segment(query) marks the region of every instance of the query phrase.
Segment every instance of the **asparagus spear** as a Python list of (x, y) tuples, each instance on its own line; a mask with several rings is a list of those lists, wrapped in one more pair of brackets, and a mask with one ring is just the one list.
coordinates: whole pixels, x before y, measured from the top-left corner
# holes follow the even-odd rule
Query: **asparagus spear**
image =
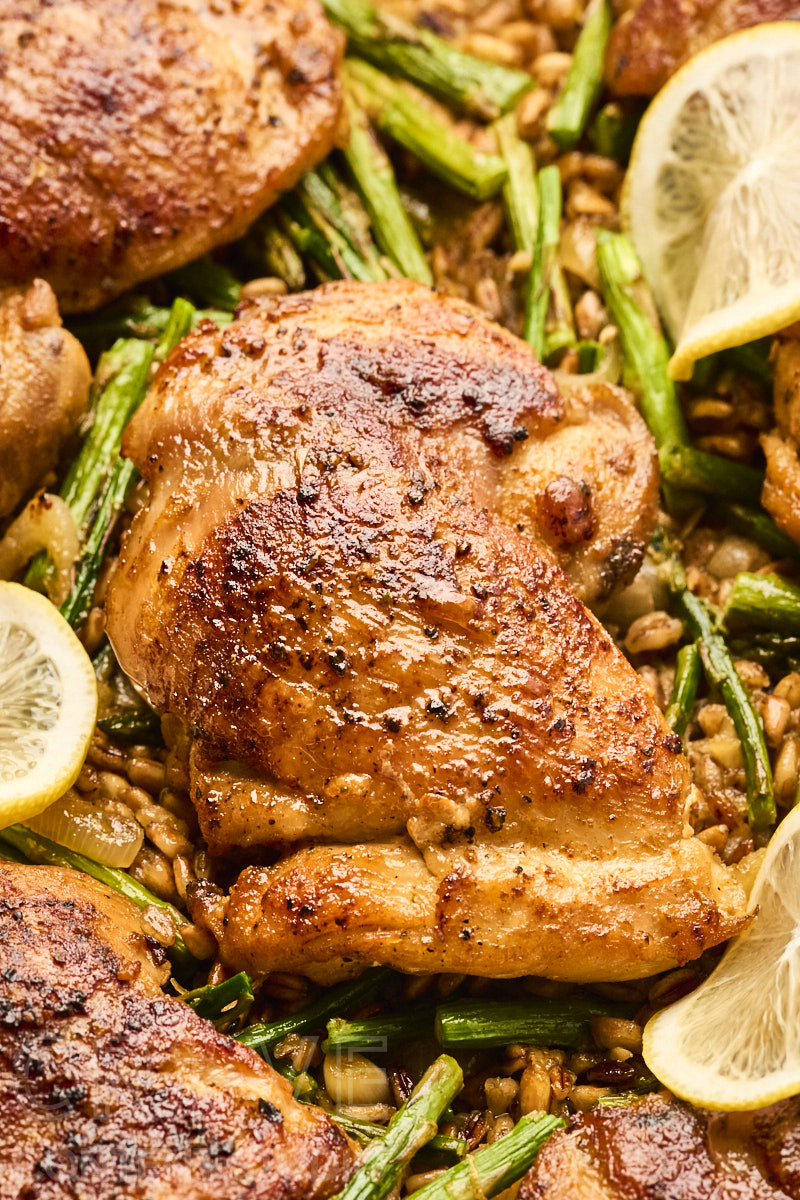
[(241, 300), (241, 285), (232, 272), (222, 265), (209, 258), (200, 258), (170, 273), (165, 277), (176, 291), (190, 295), (200, 304), (227, 312), (233, 312)]
[(163, 743), (160, 719), (154, 711), (148, 708), (143, 708), (135, 711), (120, 713), (98, 720), (97, 726), (113, 740), (160, 747)]
[(623, 165), (627, 164), (643, 110), (640, 106), (623, 108), (620, 103), (614, 101), (607, 104), (599, 111), (591, 129), (590, 134), (594, 148), (598, 154), (615, 159)]
[(697, 693), (702, 665), (699, 649), (695, 643), (691, 643), (678, 650), (674, 682), (669, 704), (665, 713), (665, 719), (670, 728), (682, 738), (686, 730), (693, 711)]
[(328, 15), (347, 32), (350, 50), (391, 74), (398, 74), (418, 84), (447, 103), (488, 121), (513, 108), (535, 84), (527, 73), (506, 68), (463, 53), (428, 30), (410, 25), (393, 17), (383, 16), (369, 0), (323, 0)]
[[(88, 614), (108, 541), (138, 474), (133, 464), (117, 455), (113, 465), (85, 543), (73, 588), (61, 607), (61, 613), (74, 628), (80, 626)], [(187, 301), (179, 297), (173, 304), (169, 320), (156, 348), (155, 357), (162, 360), (192, 327), (196, 309)], [(131, 404), (130, 416), (142, 400), (146, 389), (147, 379), (145, 374), (138, 382), (139, 389)], [(154, 355), (151, 346), (148, 366)]]
[(384, 1014), (377, 1017), (350, 1021), (337, 1017), (329, 1021), (327, 1028), (328, 1035), (322, 1049), (327, 1053), (335, 1049), (356, 1049), (363, 1053), (386, 1050), (387, 1045), (433, 1035), (435, 1008), (431, 1006), (396, 1013)]
[(387, 277), (372, 239), (369, 216), (354, 193), (347, 189), (330, 164), (325, 162), (319, 169), (307, 172), (300, 182), (297, 190), (310, 214), (320, 230), (328, 236), (333, 250), (341, 258), (346, 274), (363, 281), (382, 280)]
[(745, 504), (759, 505), (764, 476), (761, 471), (714, 454), (700, 451), (688, 446), (667, 443), (660, 446), (659, 461), (662, 479), (679, 490), (700, 492), (740, 501)]
[(251, 230), (248, 244), (256, 253), (260, 252), (269, 273), (283, 280), (290, 290), (299, 291), (305, 286), (306, 274), (302, 259), (290, 238), (279, 227), (271, 213)]
[(164, 911), (170, 918), (175, 929), (175, 939), (168, 952), (175, 965), (189, 967), (196, 962), (189, 952), (178, 930), (187, 923), (186, 917), (170, 904), (152, 893), (125, 871), (100, 865), (86, 856), (59, 845), (21, 825), (13, 825), (0, 830), (0, 841), (18, 851), (30, 862), (74, 869), (89, 875), (133, 902), (141, 910), (153, 905)]
[[(85, 534), (85, 524), (118, 454), (124, 428), (143, 397), (154, 350), (151, 343), (134, 339), (119, 340), (100, 358), (95, 377), (95, 397), (92, 426), (64, 481), (60, 494), (70, 508), (80, 536)], [(52, 572), (52, 565), (43, 551), (33, 560), (25, 579), (27, 586), (40, 589)]]
[(440, 1005), (436, 1012), (436, 1035), (443, 1049), (461, 1049), (467, 1047), (490, 1048), (520, 1042), (542, 1045), (575, 1046), (585, 1041), (591, 1017), (610, 1014), (629, 1015), (628, 1010), (624, 1010), (601, 998), (580, 995), (567, 999), (555, 1000), (533, 997), (519, 1001), (459, 1000)]
[(542, 1113), (531, 1113), (522, 1117), (513, 1130), (493, 1144), (478, 1151), (414, 1193), (415, 1200), (487, 1200), (508, 1188), (523, 1176), (535, 1160), (542, 1146), (556, 1130), (565, 1127), (562, 1119)]
[[(334, 1110), (329, 1114), (346, 1132), (363, 1146), (367, 1145), (375, 1139), (385, 1139), (387, 1131), (386, 1127), (345, 1115)], [(463, 1139), (436, 1134), (426, 1145), (425, 1149), (439, 1153), (452, 1155), (460, 1159), (466, 1155), (469, 1143)]]
[(737, 656), (757, 662), (767, 670), (773, 678), (785, 674), (786, 670), (800, 671), (800, 637), (766, 630), (750, 630), (746, 635), (738, 636), (734, 634), (729, 639), (730, 650)]
[(688, 444), (688, 434), (674, 383), (666, 373), (670, 355), (666, 341), (648, 314), (655, 311), (635, 250), (626, 237), (603, 230), (597, 230), (597, 259), (605, 300), (619, 329), (626, 358), (637, 378), (642, 393), (641, 400), (643, 414), (659, 448), (667, 444), (682, 445)]
[(590, 0), (565, 84), (548, 113), (546, 129), (561, 150), (571, 149), (582, 135), (601, 91), (605, 51), (611, 27), (612, 9), (610, 0)]
[(669, 548), (669, 537), (659, 530), (653, 540), (654, 551), (664, 553), (665, 577), (675, 597), (678, 608), (698, 646), (705, 675), (710, 685), (717, 688), (739, 736), (745, 764), (748, 800), (748, 821), (757, 828), (775, 822), (776, 814), (772, 774), (761, 721), (737, 672), (731, 655), (722, 636), (717, 632), (715, 620), (707, 604), (688, 589), (682, 565)]
[(723, 614), (725, 627), (753, 626), (795, 635), (800, 634), (800, 587), (774, 574), (762, 575), (740, 573), (736, 578)]
[(346, 95), (347, 107), (350, 119), (350, 139), (344, 151), (348, 164), (371, 217), (373, 231), (380, 247), (392, 260), (402, 275), (432, 287), (433, 276), (413, 226), (403, 206), (391, 162), (373, 133), (365, 116), (352, 97)]
[(439, 1118), (463, 1085), (462, 1070), (452, 1057), (442, 1055), (428, 1068), (409, 1099), (395, 1114), (389, 1123), (385, 1138), (372, 1141), (362, 1152), (357, 1170), (341, 1192), (337, 1194), (336, 1200), (380, 1200), (399, 1187), (408, 1165), (415, 1154), (436, 1135)]
[(781, 531), (763, 509), (754, 509), (742, 504), (720, 500), (714, 500), (711, 510), (736, 532), (752, 540), (777, 559), (800, 559), (800, 552), (796, 544)]
[(215, 985), (207, 985), (184, 993), (180, 998), (201, 1016), (213, 1022), (217, 1028), (223, 1030), (228, 1029), (233, 1022), (247, 1014), (254, 1000), (251, 981), (247, 973), (241, 972)]
[(527, 291), (524, 336), (533, 347), (539, 359), (543, 361), (559, 350), (575, 343), (574, 326), (568, 291), (558, 259), (562, 198), (560, 174), (557, 167), (551, 165), (539, 172), (539, 204), (537, 233), (532, 267)]
[(486, 200), (501, 190), (506, 176), (506, 166), (499, 156), (480, 153), (441, 121), (403, 86), (366, 63), (352, 58), (346, 62), (346, 78), (353, 97), (369, 118), (383, 133), (415, 155), (440, 179), (476, 200)]
[[(313, 270), (321, 282), (336, 279), (346, 278), (370, 281), (378, 278), (375, 272), (346, 239), (330, 223), (319, 205), (311, 203), (308, 197), (303, 201), (297, 193), (289, 193), (283, 197), (276, 211), (279, 225), (302, 257), (308, 259)], [(382, 268), (380, 278), (386, 278)]]
[(515, 249), (526, 251), (533, 255), (536, 247), (538, 223), (539, 201), (535, 159), (529, 143), (522, 139), (517, 132), (516, 114), (510, 113), (495, 122), (494, 129), (500, 151), (506, 166), (507, 174), (503, 189), (503, 199), (511, 230)]
[(29, 864), (29, 860), (18, 850), (9, 844), (0, 842), (0, 860), (23, 865)]
[(318, 999), (297, 1012), (276, 1022), (255, 1024), (242, 1031), (236, 1038), (242, 1043), (260, 1051), (268, 1050), (290, 1034), (304, 1032), (321, 1028), (336, 1015), (358, 1005), (371, 997), (393, 978), (393, 974), (389, 968), (372, 968), (364, 972), (354, 980), (346, 982), (328, 990)]

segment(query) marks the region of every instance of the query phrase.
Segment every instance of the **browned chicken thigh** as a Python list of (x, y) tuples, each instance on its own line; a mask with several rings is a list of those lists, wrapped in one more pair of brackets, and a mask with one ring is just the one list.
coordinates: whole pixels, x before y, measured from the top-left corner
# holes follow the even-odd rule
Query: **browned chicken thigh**
[(573, 1116), (567, 1131), (557, 1134), (547, 1143), (520, 1189), (518, 1200), (798, 1200), (800, 1196), (800, 1097), (752, 1113), (718, 1113), (696, 1109), (655, 1095), (616, 1107), (600, 1108)]
[(342, 284), (249, 308), (225, 332), (209, 329), (183, 342), (164, 366), (127, 434), (126, 449), (150, 483), (150, 502), (134, 523), (107, 598), (108, 629), (121, 663), (160, 710), (178, 715), (193, 734), (192, 793), (211, 850), (281, 854), (275, 865), (244, 871), (218, 929), (225, 961), (254, 970), (337, 971), (342, 959), (499, 976), (539, 973), (582, 980), (636, 977), (695, 956), (741, 927), (745, 897), (709, 849), (683, 834), (689, 766), (641, 681), (573, 590), (596, 599), (635, 570), (654, 518), (656, 480), (651, 438), (629, 401), (607, 389), (565, 401), (527, 346), (461, 302), (439, 298), (416, 284), (375, 285)]
[(352, 1155), (346, 1139), (320, 1110), (294, 1100), (288, 1084), (252, 1051), (220, 1034), (182, 1002), (166, 997), (159, 988), (169, 973), (162, 950), (145, 937), (134, 905), (78, 872), (0, 863), (0, 1200), (261, 1200), (323, 1200), (339, 1191), (351, 1169)]
[(0, 143), (4, 150), (0, 183), (0, 284), (26, 283), (39, 274), (51, 283), (65, 312), (94, 308), (144, 279), (155, 277), (239, 236), (276, 197), (330, 151), (339, 115), (341, 36), (327, 22), (315, 0), (0, 0)]
[(86, 355), (78, 340), (62, 328), (56, 301), (51, 288), (42, 280), (37, 280), (26, 290), (0, 292), (0, 518), (8, 515), (57, 463), (63, 443), (75, 430), (87, 406), (91, 373)]
[(739, 30), (762, 23), (800, 18), (800, 0), (642, 0), (632, 5), (625, 4), (623, 13), (612, 31), (606, 52), (605, 77), (608, 87), (618, 95), (654, 95), (684, 62), (707, 46)]

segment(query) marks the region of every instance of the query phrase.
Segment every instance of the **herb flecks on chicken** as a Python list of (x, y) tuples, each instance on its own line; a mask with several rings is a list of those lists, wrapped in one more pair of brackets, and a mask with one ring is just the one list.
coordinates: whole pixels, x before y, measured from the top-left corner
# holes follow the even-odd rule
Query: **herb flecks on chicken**
[(247, 308), (231, 327), (190, 337), (166, 363), (127, 433), (125, 448), (150, 484), (149, 506), (136, 518), (108, 596), (108, 628), (121, 662), (158, 708), (178, 715), (193, 732), (192, 791), (204, 835), (215, 853), (272, 847), (283, 855), (273, 867), (247, 869), (235, 887), (221, 941), (224, 958), (253, 972), (332, 968), (343, 957), (405, 968), (504, 976), (538, 973), (579, 980), (633, 978), (694, 957), (741, 927), (745, 897), (709, 849), (684, 834), (684, 805), (690, 783), (687, 760), (641, 681), (575, 593), (597, 600), (635, 571), (654, 520), (656, 482), (652, 439), (625, 395), (606, 387), (564, 399), (528, 347), (462, 303), (437, 297), (419, 285), (394, 282), (376, 285), (343, 284)]

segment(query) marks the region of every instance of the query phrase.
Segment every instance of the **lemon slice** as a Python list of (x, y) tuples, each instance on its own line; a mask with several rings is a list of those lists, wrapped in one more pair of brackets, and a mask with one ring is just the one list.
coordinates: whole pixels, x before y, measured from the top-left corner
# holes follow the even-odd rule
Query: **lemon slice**
[(782, 328), (800, 317), (800, 22), (780, 22), (751, 27), (714, 44), (690, 59), (651, 102), (637, 133), (621, 204), (623, 226), (634, 243), (675, 348), (669, 372), (676, 379), (689, 378), (695, 360), (724, 348), (741, 345)]
[(48, 599), (17, 583), (0, 582), (0, 828), (39, 814), (74, 783), (80, 771), (94, 729), (97, 710), (97, 683), (91, 662), (74, 632)]
[(800, 808), (783, 820), (769, 845), (750, 897), (750, 911), (758, 910), (749, 929), (733, 940), (716, 969), (694, 992), (652, 1017), (644, 1030), (643, 1053), (645, 1061), (657, 1078), (678, 1096), (706, 1109), (745, 1110), (761, 1107), (800, 1092)]

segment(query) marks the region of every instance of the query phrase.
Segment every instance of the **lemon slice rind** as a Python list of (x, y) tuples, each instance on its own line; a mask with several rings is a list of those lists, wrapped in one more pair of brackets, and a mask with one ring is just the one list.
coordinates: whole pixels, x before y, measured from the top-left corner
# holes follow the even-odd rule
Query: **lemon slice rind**
[(37, 815), (72, 786), (79, 774), (95, 727), (97, 711), (97, 684), (91, 661), (71, 628), (47, 598), (17, 583), (0, 582), (0, 828)]
[(752, 27), (720, 40), (690, 59), (655, 97), (640, 123), (621, 200), (622, 225), (635, 244), (667, 329), (677, 346), (669, 367), (673, 378), (687, 378), (698, 358), (775, 332), (800, 317), (800, 22), (784, 21)]
[(743, 1111), (763, 1107), (800, 1092), (800, 808), (785, 818), (769, 845), (750, 898), (750, 912), (757, 912), (749, 928), (731, 943), (716, 969), (695, 991), (651, 1018), (644, 1029), (643, 1058), (658, 1080), (678, 1096), (700, 1107), (726, 1111)]

